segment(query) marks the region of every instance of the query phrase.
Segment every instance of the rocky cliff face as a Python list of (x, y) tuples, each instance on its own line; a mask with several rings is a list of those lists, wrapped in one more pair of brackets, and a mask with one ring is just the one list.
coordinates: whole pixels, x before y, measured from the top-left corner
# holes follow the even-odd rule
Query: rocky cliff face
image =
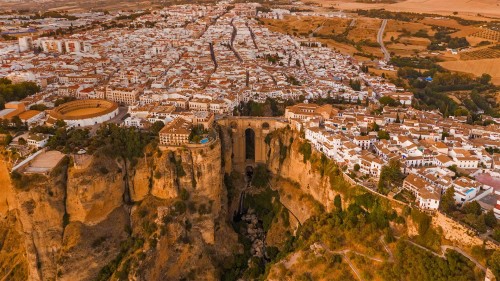
[[(96, 155), (88, 167), (76, 170), (69, 159), (47, 176), (18, 176), (11, 178), (7, 171), (8, 162), (0, 161), (0, 246), (0, 280), (40, 280), (188, 280), (219, 280), (229, 260), (233, 260), (234, 254), (244, 251), (228, 221), (238, 204), (239, 190), (233, 186), (231, 192), (232, 209), (228, 211), (228, 191), (224, 184), (223, 173), (232, 174), (232, 147), (231, 130), (221, 127), (219, 140), (204, 146), (163, 150), (149, 145), (142, 157), (133, 161)], [(266, 139), (268, 158), (266, 165), (273, 175), (271, 187), (279, 192), (279, 201), (290, 214), (281, 211), (277, 222), (272, 222), (266, 241), (269, 246), (283, 247), (287, 230), (291, 232), (313, 215), (332, 209), (335, 195), (342, 194), (344, 206), (349, 202), (347, 185), (337, 167), (312, 150), (308, 152), (299, 132), (281, 128)], [(243, 176), (239, 175), (237, 185), (245, 188)]]
[[(147, 257), (141, 259), (135, 254), (131, 254), (132, 265), (129, 271), (139, 280), (174, 280), (179, 278), (213, 280), (218, 280), (220, 276), (220, 265), (238, 249), (237, 237), (226, 221), (227, 206), (227, 196), (222, 182), (221, 143), (217, 141), (206, 146), (194, 148), (181, 148), (173, 150), (156, 151), (154, 157), (145, 158), (138, 162), (133, 179), (132, 194), (146, 194), (144, 188), (139, 188), (140, 183), (148, 182), (150, 187), (150, 195), (146, 195), (144, 200), (136, 206), (132, 217), (133, 233), (149, 238), (146, 244), (149, 249)], [(143, 225), (144, 217), (149, 217), (155, 221), (155, 226)]]
[[(304, 161), (304, 156), (300, 151), (300, 147), (303, 142), (300, 138), (299, 133), (288, 129), (282, 129), (272, 134), (268, 147), (268, 168), (273, 174), (292, 182), (296, 185), (301, 192), (295, 200), (288, 200), (284, 197), (282, 202), (299, 216), (300, 214), (300, 220), (304, 221), (309, 218), (312, 212), (303, 208), (304, 206), (300, 204), (296, 204), (298, 198), (302, 194), (308, 195), (321, 204), (328, 210), (332, 209), (333, 198), (337, 193), (332, 189), (332, 185), (328, 176), (322, 175), (317, 166), (311, 163), (322, 156), (318, 153), (312, 150), (311, 157), (312, 161)], [(286, 184), (280, 184), (276, 188), (282, 186), (286, 187)]]
[(95, 157), (87, 169), (79, 170), (69, 166), (68, 171), (66, 205), (66, 211), (69, 216), (71, 222), (81, 222), (87, 225), (94, 225), (106, 219), (112, 211), (119, 207), (123, 204), (123, 196), (125, 184), (122, 170), (124, 169), (122, 162), (104, 157)]
[(29, 275), (31, 280), (52, 280), (56, 278), (57, 272), (57, 254), (60, 249), (63, 231), (63, 227), (62, 222), (64, 214), (65, 181), (66, 179), (66, 163), (63, 163), (55, 169), (53, 174), (48, 177), (35, 175), (31, 176), (23, 176), (14, 182), (14, 190), (17, 206), (16, 213), (22, 227), (24, 234), (24, 243), (26, 248), (29, 265)]
[[(227, 196), (222, 182), (221, 143), (217, 141), (209, 145), (202, 147), (160, 151), (149, 147), (143, 158), (138, 159), (134, 165), (128, 161), (101, 156), (95, 156), (88, 168), (76, 169), (67, 161), (47, 176), (21, 176), (10, 183), (6, 162), (0, 165), (2, 189), (0, 197), (0, 233), (5, 245), (12, 245), (10, 252), (0, 249), (0, 256), (16, 262), (15, 268), (10, 264), (0, 262), (0, 267), (7, 273), (11, 270), (8, 280), (93, 280), (97, 278), (133, 278), (137, 280), (169, 280), (196, 276), (216, 280), (220, 277), (220, 263), (239, 249), (236, 235), (227, 222)], [(126, 200), (128, 188), (131, 203)]]

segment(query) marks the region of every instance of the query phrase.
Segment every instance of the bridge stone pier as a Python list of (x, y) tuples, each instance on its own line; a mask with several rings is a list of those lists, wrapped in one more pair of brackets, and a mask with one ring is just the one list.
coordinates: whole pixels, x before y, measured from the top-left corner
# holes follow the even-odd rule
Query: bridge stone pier
[(235, 171), (243, 173), (247, 167), (254, 167), (255, 165), (260, 163), (265, 164), (267, 161), (267, 144), (265, 143), (265, 139), (268, 134), (278, 129), (286, 127), (288, 124), (285, 119), (281, 118), (263, 117), (226, 117), (217, 121), (218, 124), (224, 127), (230, 128), (232, 135), (232, 148), (233, 156), (232, 160), (233, 168)]

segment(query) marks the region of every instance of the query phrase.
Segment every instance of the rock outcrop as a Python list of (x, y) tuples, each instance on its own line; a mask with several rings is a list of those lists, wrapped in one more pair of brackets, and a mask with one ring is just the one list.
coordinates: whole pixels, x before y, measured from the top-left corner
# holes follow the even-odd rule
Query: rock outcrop
[(23, 242), (25, 246), (29, 267), (29, 280), (48, 280), (55, 279), (57, 275), (57, 254), (61, 246), (63, 231), (63, 227), (62, 222), (65, 211), (64, 202), (66, 191), (66, 166), (67, 161), (64, 161), (51, 175), (47, 177), (39, 175), (25, 176), (21, 176), (13, 182), (14, 190), (18, 208), (15, 211), (25, 237)]
[[(331, 187), (330, 178), (327, 176), (322, 176), (320, 172), (313, 165), (310, 161), (303, 161), (304, 157), (300, 150), (300, 146), (304, 141), (300, 139), (299, 133), (288, 129), (282, 129), (272, 135), (269, 144), (268, 161), (267, 165), (269, 170), (274, 174), (296, 183), (297, 185), (304, 193), (309, 195), (324, 206), (327, 210), (331, 210), (333, 199), (336, 193)], [(321, 156), (318, 152), (312, 151), (312, 157), (320, 158)], [(287, 206), (292, 210), (298, 206), (292, 203)], [(304, 211), (299, 210), (295, 210), (297, 214), (304, 213)], [(305, 219), (309, 218), (306, 215)]]
[(69, 216), (70, 221), (74, 222), (78, 221), (86, 225), (94, 225), (106, 219), (111, 212), (123, 204), (124, 178), (122, 170), (125, 169), (116, 160), (104, 157), (94, 157), (91, 165), (87, 169), (79, 170), (70, 167), (68, 171), (67, 191), (66, 202), (66, 211)]
[[(90, 165), (83, 167), (74, 167), (66, 160), (49, 175), (18, 176), (12, 184), (4, 161), (0, 166), (2, 189), (0, 197), (0, 233), (9, 233), (3, 237), (8, 245), (15, 239), (16, 248), (7, 255), (0, 252), (0, 257), (9, 257), (17, 263), (9, 280), (92, 280), (100, 276), (105, 276), (110, 268), (114, 271), (110, 277), (117, 273), (141, 280), (165, 280), (165, 275), (173, 280), (194, 275), (214, 280), (220, 279), (220, 264), (239, 249), (236, 235), (227, 221), (227, 195), (223, 185), (220, 141), (216, 140), (210, 144), (191, 148), (181, 148), (161, 151), (157, 148), (148, 148), (144, 156), (134, 163), (101, 155), (94, 157)], [(172, 214), (172, 208), (180, 200), (185, 208), (182, 214)], [(159, 216), (165, 212), (173, 218), (167, 224)], [(120, 246), (125, 243), (135, 243), (131, 252)], [(9, 265), (0, 262), (0, 266), (8, 273)], [(138, 257), (146, 250), (150, 259)], [(112, 264), (114, 265), (99, 273), (102, 268)], [(151, 214), (143, 217), (143, 211)], [(179, 243), (180, 239), (190, 243)], [(160, 264), (157, 259), (166, 261)]]

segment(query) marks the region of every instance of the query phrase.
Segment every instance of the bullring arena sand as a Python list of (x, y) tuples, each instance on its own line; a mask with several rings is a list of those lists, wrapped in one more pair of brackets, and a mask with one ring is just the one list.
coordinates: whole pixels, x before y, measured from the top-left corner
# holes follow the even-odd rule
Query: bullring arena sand
[(391, 4), (387, 3), (360, 3), (353, 0), (308, 0), (302, 2), (312, 2), (320, 4), (325, 7), (332, 6), (338, 9), (343, 10), (370, 9), (385, 9), (389, 11), (400, 12), (431, 13), (446, 15), (449, 15), (456, 11), (458, 16), (462, 16), (466, 15), (469, 18), (477, 17), (478, 14), (489, 17), (500, 18), (500, 2), (497, 0), (406, 0)]
[(86, 108), (82, 109), (79, 109), (71, 111), (64, 113), (64, 116), (67, 117), (79, 117), (91, 114), (97, 114), (102, 112), (106, 110), (106, 108)]

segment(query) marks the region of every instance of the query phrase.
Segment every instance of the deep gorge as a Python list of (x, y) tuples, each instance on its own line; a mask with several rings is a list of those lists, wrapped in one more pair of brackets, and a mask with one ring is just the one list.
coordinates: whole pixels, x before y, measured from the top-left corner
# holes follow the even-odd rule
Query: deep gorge
[[(407, 235), (415, 229), (413, 220), (402, 206), (395, 206), (346, 183), (337, 165), (309, 147), (299, 133), (285, 126), (269, 131), (260, 147), (265, 150), (254, 152), (266, 156), (265, 161), (258, 164), (249, 163), (253, 170), (252, 176), (233, 168), (236, 163), (233, 149), (234, 133), (230, 126), (218, 126), (218, 139), (204, 146), (163, 149), (153, 144), (147, 145), (142, 156), (125, 165), (123, 159), (109, 157), (96, 153), (88, 167), (74, 167), (70, 157), (47, 177), (34, 175), (11, 179), (6, 176), (5, 188), (0, 201), (2, 245), (11, 245), (8, 252), (4, 246), (0, 252), (0, 260), (14, 260), (15, 268), (8, 263), (0, 263), (0, 271), (10, 272), (8, 280), (127, 280), (132, 277), (141, 280), (230, 280), (242, 277), (246, 280), (261, 278), (280, 280), (281, 270), (292, 262), (283, 262), (288, 255), (310, 253), (305, 247), (326, 233), (337, 233), (339, 241), (324, 240), (330, 249), (352, 246), (351, 230), (366, 224), (366, 242), (378, 243), (380, 236)], [(346, 274), (345, 264), (336, 259), (332, 266), (339, 272)], [(8, 164), (2, 161), (2, 175), (6, 175)], [(370, 252), (363, 242), (359, 242), (363, 251)], [(245, 200), (240, 204), (241, 193)], [(336, 227), (325, 229), (329, 224)], [(421, 235), (439, 235), (434, 233)]]

